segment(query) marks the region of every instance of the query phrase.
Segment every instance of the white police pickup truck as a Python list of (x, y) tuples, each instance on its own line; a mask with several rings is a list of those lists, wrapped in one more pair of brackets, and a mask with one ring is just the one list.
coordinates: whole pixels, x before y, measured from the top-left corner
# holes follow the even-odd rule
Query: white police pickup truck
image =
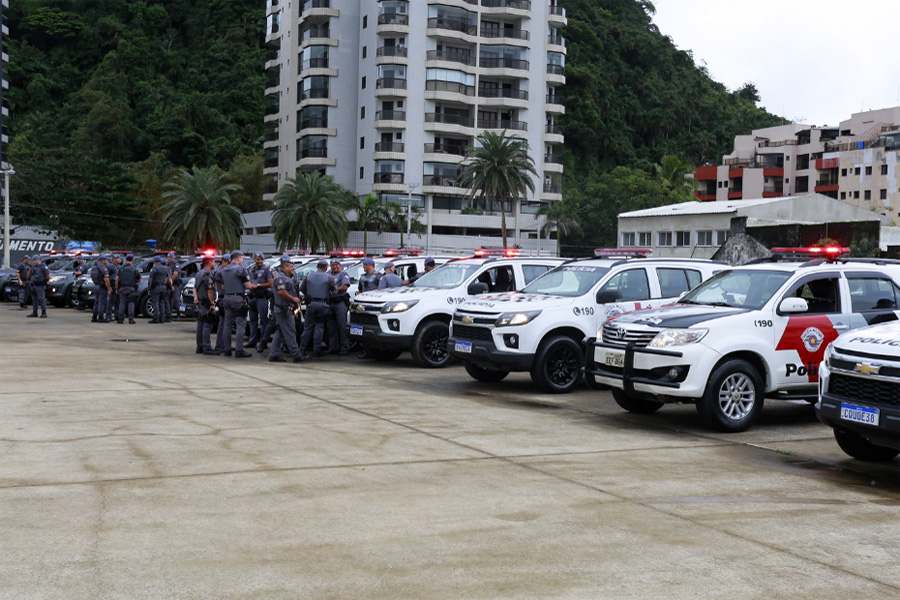
[(900, 455), (900, 320), (847, 332), (837, 338), (827, 349), (823, 363), (819, 366), (819, 401), (815, 408), (819, 420), (833, 428), (836, 441), (844, 452), (857, 459), (867, 461), (888, 461)]
[(867, 259), (827, 260), (820, 259), (804, 262), (782, 262), (772, 261), (725, 270), (686, 294), (677, 305), (625, 315), (605, 323), (588, 343), (589, 357), (586, 369), (599, 382), (611, 386), (616, 403), (633, 413), (650, 413), (671, 402), (693, 402), (708, 425), (719, 431), (742, 431), (750, 427), (762, 409), (764, 398), (816, 400), (819, 370), (826, 346), (844, 332), (899, 317), (900, 297), (900, 266)]
[(676, 259), (653, 259), (622, 256), (624, 251), (616, 250), (617, 257), (572, 260), (562, 264), (517, 292), (482, 295), (458, 305), (454, 313), (449, 342), (450, 355), (464, 362), (468, 374), (479, 381), (499, 381), (512, 371), (530, 371), (533, 382), (542, 390), (551, 393), (569, 392), (580, 382), (583, 365), (583, 342), (606, 320), (622, 313), (652, 308), (676, 301), (679, 296), (728, 265), (704, 260)]
[(449, 325), (454, 308), (476, 295), (491, 291), (507, 291), (519, 288), (561, 263), (563, 259), (545, 258), (487, 258), (456, 259), (436, 268), (408, 286), (366, 292), (355, 295), (350, 308), (350, 338), (361, 342), (366, 348), (368, 355), (384, 360), (394, 359), (408, 349), (416, 363), (424, 367), (443, 367), (450, 359), (447, 349)]

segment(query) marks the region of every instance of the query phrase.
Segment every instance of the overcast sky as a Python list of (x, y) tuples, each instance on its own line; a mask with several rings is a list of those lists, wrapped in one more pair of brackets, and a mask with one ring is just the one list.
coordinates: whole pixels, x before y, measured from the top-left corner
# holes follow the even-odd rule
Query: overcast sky
[(814, 125), (836, 125), (856, 112), (900, 105), (900, 50), (896, 42), (900, 23), (900, 0), (755, 0), (751, 3), (728, 0), (652, 0), (657, 10), (654, 20), (661, 33), (670, 37), (678, 48), (692, 51), (696, 64), (706, 66), (712, 78), (734, 91), (746, 82), (755, 82), (761, 97), (760, 106), (792, 121)]

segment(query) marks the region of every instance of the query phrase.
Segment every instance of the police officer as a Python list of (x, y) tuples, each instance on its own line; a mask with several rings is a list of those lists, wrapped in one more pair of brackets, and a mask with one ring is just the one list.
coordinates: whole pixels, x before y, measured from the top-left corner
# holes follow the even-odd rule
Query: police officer
[(320, 357), (323, 353), (321, 347), (324, 335), (325, 325), (330, 313), (330, 297), (337, 291), (334, 278), (326, 272), (329, 264), (325, 259), (317, 261), (317, 270), (309, 273), (300, 285), (300, 291), (304, 296), (307, 306), (303, 331), (300, 342), (300, 350), (304, 352), (312, 339), (313, 344), (314, 356)]
[(308, 359), (298, 345), (296, 334), (295, 309), (299, 307), (301, 301), (298, 294), (294, 276), (295, 268), (289, 256), (285, 255), (281, 259), (281, 270), (276, 275), (273, 281), (274, 297), (274, 307), (273, 314), (276, 327), (268, 360), (272, 362), (287, 362), (280, 355), (282, 343), (286, 345), (294, 361), (298, 363)]
[(426, 257), (424, 261), (424, 271), (417, 273), (404, 282), (404, 285), (410, 285), (414, 283), (423, 276), (436, 268), (436, 263), (434, 258), (430, 257)]
[(122, 258), (120, 254), (113, 254), (111, 263), (107, 265), (111, 287), (107, 304), (107, 309), (105, 319), (110, 322), (114, 317), (117, 322), (121, 323), (124, 318), (119, 311), (119, 296), (116, 287), (116, 280), (119, 270), (122, 266)]
[(99, 322), (104, 323), (109, 322), (106, 316), (107, 307), (111, 288), (108, 265), (108, 257), (104, 254), (100, 254), (97, 262), (91, 269), (90, 273), (91, 279), (94, 285), (94, 292), (95, 300), (91, 322)]
[(26, 302), (31, 301), (31, 287), (30, 283), (31, 257), (26, 255), (16, 269), (17, 277), (19, 285), (18, 296), (18, 302), (22, 310), (26, 307)]
[(165, 303), (164, 316), (164, 322), (171, 322), (173, 309), (176, 313), (176, 320), (180, 320), (180, 312), (181, 290), (182, 281), (180, 269), (176, 262), (176, 255), (171, 252), (167, 254), (166, 267), (169, 273), (169, 283), (167, 286), (167, 292), (164, 296)]
[(380, 280), (378, 285), (378, 289), (385, 289), (389, 288), (400, 287), (403, 285), (403, 281), (395, 272), (395, 266), (393, 262), (387, 262), (384, 267), (384, 274)]
[(117, 271), (115, 287), (119, 302), (117, 317), (117, 323), (122, 324), (127, 313), (129, 324), (135, 324), (134, 318), (135, 308), (135, 300), (137, 287), (142, 279), (141, 273), (133, 264), (134, 256), (130, 254), (125, 257), (126, 263)]
[[(231, 264), (231, 257), (230, 253), (223, 253), (219, 267), (214, 270), (212, 277), (216, 293), (217, 303), (217, 309), (215, 312), (219, 318), (216, 322), (216, 342), (215, 349), (221, 353), (225, 351), (223, 331), (224, 312), (222, 303), (224, 299), (224, 286), (222, 278), (222, 271)], [(227, 350), (231, 351), (230, 344)]]
[[(76, 280), (80, 277), (89, 273), (90, 268), (87, 262), (80, 255), (76, 261), (74, 272), (74, 276)], [(77, 303), (77, 309), (81, 311), (87, 310), (84, 302), (79, 300)], [(77, 262), (80, 259), (80, 263)]]
[(375, 263), (373, 259), (366, 257), (363, 261), (364, 274), (360, 276), (358, 287), (358, 292), (364, 292), (378, 289), (379, 284), (382, 274), (375, 272)]
[(249, 311), (247, 292), (251, 285), (249, 277), (242, 265), (243, 259), (243, 253), (237, 249), (231, 253), (231, 264), (220, 272), (224, 289), (224, 297), (222, 301), (224, 312), (224, 320), (220, 334), (223, 338), (224, 356), (231, 356), (231, 328), (235, 326), (235, 358), (250, 358), (251, 354), (244, 351), (243, 341), (247, 315)]
[(248, 346), (256, 346), (259, 353), (265, 350), (266, 344), (265, 334), (268, 328), (269, 294), (271, 293), (274, 279), (271, 270), (263, 264), (264, 255), (257, 251), (254, 255), (254, 264), (248, 269), (251, 285), (249, 295), (250, 338), (248, 342)]
[(51, 277), (50, 272), (46, 265), (42, 264), (40, 255), (35, 254), (32, 258), (32, 263), (29, 273), (30, 289), (33, 308), (33, 312), (27, 317), (38, 317), (38, 308), (40, 305), (41, 311), (40, 318), (47, 318), (45, 287)]
[(331, 304), (331, 314), (328, 321), (329, 339), (329, 351), (341, 355), (346, 355), (349, 351), (350, 346), (349, 333), (347, 325), (347, 319), (350, 297), (348, 291), (350, 284), (350, 279), (348, 274), (342, 270), (342, 266), (339, 260), (333, 258), (330, 263), (332, 276), (335, 280), (337, 293), (330, 298)]
[(154, 264), (149, 273), (148, 286), (150, 290), (151, 299), (151, 303), (153, 310), (153, 317), (149, 322), (153, 324), (163, 323), (164, 300), (164, 296), (167, 290), (167, 285), (169, 277), (169, 273), (160, 256), (155, 256), (153, 260)]
[(194, 302), (197, 306), (198, 314), (196, 328), (196, 352), (205, 355), (220, 355), (221, 351), (213, 349), (210, 341), (213, 322), (216, 318), (216, 294), (212, 269), (215, 263), (214, 256), (204, 256), (201, 263), (201, 268), (195, 277)]

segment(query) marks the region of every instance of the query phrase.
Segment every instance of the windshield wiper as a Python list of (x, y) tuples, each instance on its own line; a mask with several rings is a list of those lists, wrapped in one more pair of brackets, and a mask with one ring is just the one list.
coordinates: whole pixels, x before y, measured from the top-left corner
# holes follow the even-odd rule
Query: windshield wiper
[(734, 306), (728, 303), (719, 301), (718, 302), (714, 302), (704, 303), (710, 306), (722, 307), (726, 307), (733, 308)]

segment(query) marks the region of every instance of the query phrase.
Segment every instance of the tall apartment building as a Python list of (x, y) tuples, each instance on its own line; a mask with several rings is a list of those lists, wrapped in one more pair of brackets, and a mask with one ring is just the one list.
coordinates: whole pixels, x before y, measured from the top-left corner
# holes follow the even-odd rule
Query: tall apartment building
[(865, 208), (900, 221), (900, 107), (856, 113), (836, 127), (821, 127), (793, 124), (755, 130), (749, 135), (735, 136), (733, 153), (724, 156), (721, 165), (697, 167), (694, 176), (700, 186), (696, 194), (699, 200), (726, 200), (768, 198), (818, 193)]
[(536, 210), (543, 203), (561, 200), (562, 167), (558, 150), (564, 139), (556, 120), (564, 111), (559, 91), (564, 82), (565, 42), (558, 29), (566, 25), (565, 11), (550, 0), (268, 0), (268, 42), (265, 171), (269, 178), (269, 198), (288, 179), (303, 171), (321, 171), (360, 197), (372, 193), (404, 205), (409, 201), (423, 208), (430, 248), (460, 247), (459, 237), (500, 236), (499, 207), (477, 216), (469, 206), (466, 183), (458, 178), (465, 151), (483, 131), (500, 131), (527, 140), (538, 173), (534, 195), (506, 206), (509, 242), (524, 245), (537, 234)]

